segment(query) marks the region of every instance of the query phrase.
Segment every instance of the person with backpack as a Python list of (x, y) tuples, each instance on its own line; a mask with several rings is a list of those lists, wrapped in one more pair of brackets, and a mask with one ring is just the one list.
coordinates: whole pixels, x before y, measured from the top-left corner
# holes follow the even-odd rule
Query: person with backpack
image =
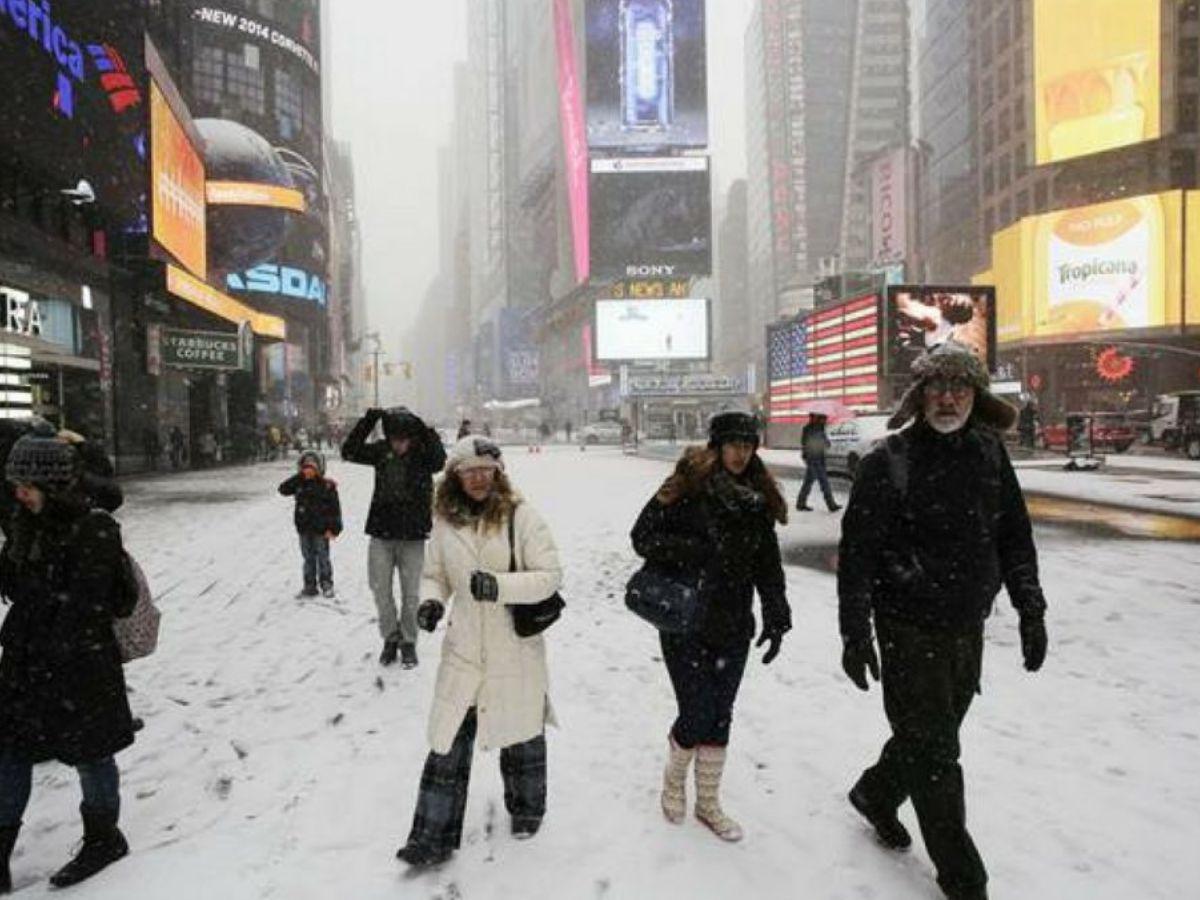
[[(370, 408), (342, 444), (342, 458), (347, 462), (372, 466), (375, 471), (374, 490), (366, 527), (370, 540), (368, 559), (369, 579), (378, 614), (378, 626), (384, 642), (379, 662), (386, 666), (395, 663), (399, 648), (404, 669), (418, 665), (417, 651), (419, 591), (426, 542), (432, 527), (433, 476), (445, 465), (446, 453), (439, 434), (404, 406), (386, 410)], [(393, 580), (398, 571), (403, 602), (398, 616), (393, 591)], [(382, 423), (384, 440), (366, 442), (378, 423)]]
[(297, 597), (313, 597), (318, 595), (318, 583), (323, 597), (332, 598), (335, 594), (329, 544), (340, 535), (343, 529), (340, 501), (336, 482), (326, 477), (326, 464), (322, 454), (312, 449), (302, 452), (298, 462), (298, 472), (280, 484), (278, 490), (281, 495), (295, 497), (294, 523), (298, 533), (303, 561), (303, 587)]
[(1001, 585), (1006, 588), (1017, 614), (1025, 670), (1038, 672), (1047, 654), (1046, 609), (1027, 507), (1000, 434), (1013, 426), (1017, 411), (990, 392), (987, 369), (969, 348), (949, 341), (914, 362), (914, 382), (888, 424), (893, 430), (914, 422), (863, 458), (843, 522), (838, 573), (839, 615), (844, 671), (860, 690), (868, 691), (867, 673), (882, 684), (884, 707), (892, 732), (876, 764), (865, 771), (849, 793), (849, 802), (871, 825), (882, 845), (905, 850), (912, 840), (896, 813), (910, 798), (942, 890), (951, 900), (987, 900), (987, 871), (966, 826), (959, 730), (980, 684), (984, 627)]
[(435, 520), (421, 585), (420, 626), (431, 633), (450, 608), (428, 728), (430, 751), (423, 771), (412, 828), (397, 856), (416, 870), (444, 862), (460, 845), (474, 747), (478, 743), (484, 750), (499, 749), (506, 808), (511, 818), (511, 833), (518, 839), (532, 838), (539, 830), (546, 807), (546, 723), (555, 724), (549, 696), (545, 643), (542, 635), (518, 636), (517, 610), (534, 608), (556, 593), (562, 581), (562, 570), (553, 536), (539, 514), (515, 492), (506, 474), (500, 448), (488, 438), (467, 435), (452, 447), (445, 477), (439, 482), (435, 503)]
[(826, 467), (826, 453), (831, 444), (825, 430), (827, 418), (824, 414), (812, 413), (809, 421), (802, 430), (801, 440), (802, 456), (805, 466), (805, 476), (796, 507), (798, 511), (812, 511), (806, 502), (815, 481), (819, 485), (829, 512), (838, 512), (841, 508), (834, 498)]
[(110, 515), (94, 506), (82, 482), (82, 459), (74, 447), (56, 437), (27, 434), (13, 444), (5, 466), (6, 479), (19, 506), (0, 556), (0, 596), (11, 605), (0, 629), (0, 894), (12, 890), (9, 863), (31, 792), (33, 765), (55, 759), (78, 769), (82, 792), (83, 843), (74, 858), (50, 878), (60, 888), (85, 880), (128, 853), (128, 845), (118, 826), (120, 808), (119, 773), (113, 755), (134, 742), (134, 724), (128, 701), (114, 619), (130, 615), (137, 602), (137, 591), (127, 589), (120, 527)]
[(791, 617), (775, 524), (787, 522), (787, 506), (779, 487), (758, 455), (759, 421), (746, 413), (726, 412), (712, 417), (708, 447), (687, 449), (672, 474), (642, 511), (631, 533), (634, 550), (657, 570), (697, 586), (704, 611), (693, 633), (659, 633), (663, 656), (679, 711), (668, 735), (668, 757), (660, 803), (665, 817), (674, 825), (682, 822), (686, 812), (686, 781), (691, 764), (695, 761), (696, 817), (724, 841), (742, 840), (742, 826), (724, 812), (719, 797), (734, 706), (756, 630), (752, 604), (756, 589), (763, 613), (757, 646), (769, 645), (762, 662), (769, 665), (780, 652), (783, 637), (791, 628)]

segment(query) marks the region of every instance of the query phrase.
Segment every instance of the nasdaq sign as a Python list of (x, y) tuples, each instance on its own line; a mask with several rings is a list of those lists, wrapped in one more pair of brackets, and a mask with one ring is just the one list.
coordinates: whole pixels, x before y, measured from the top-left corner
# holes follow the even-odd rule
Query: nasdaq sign
[(306, 301), (325, 308), (327, 301), (327, 287), (323, 279), (298, 268), (264, 263), (242, 274), (231, 274), (227, 276), (227, 284), (230, 290), (245, 293), (258, 293)]

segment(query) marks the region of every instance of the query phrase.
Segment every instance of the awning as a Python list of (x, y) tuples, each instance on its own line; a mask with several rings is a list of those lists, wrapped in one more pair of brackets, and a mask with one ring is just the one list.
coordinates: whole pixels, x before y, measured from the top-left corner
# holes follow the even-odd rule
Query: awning
[(540, 399), (534, 398), (509, 401), (490, 400), (483, 404), (484, 409), (497, 411), (506, 410), (511, 411), (516, 410), (536, 408), (541, 405)]
[(238, 325), (248, 321), (255, 334), (264, 337), (286, 340), (286, 323), (284, 319), (259, 312), (173, 265), (167, 263), (167, 292), (191, 303), (209, 313)]

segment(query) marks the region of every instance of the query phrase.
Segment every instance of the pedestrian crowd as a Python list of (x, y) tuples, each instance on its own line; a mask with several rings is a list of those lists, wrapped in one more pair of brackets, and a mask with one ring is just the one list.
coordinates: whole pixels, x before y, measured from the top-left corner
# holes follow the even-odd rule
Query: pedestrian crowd
[[(862, 460), (842, 523), (837, 584), (843, 672), (862, 691), (878, 680), (891, 736), (846, 796), (886, 849), (901, 852), (913, 843), (897, 812), (910, 799), (942, 891), (955, 900), (987, 898), (987, 870), (967, 828), (958, 732), (980, 685), (984, 625), (1002, 586), (1018, 612), (1024, 668), (1037, 672), (1046, 656), (1045, 604), (1028, 513), (1001, 436), (1017, 421), (1017, 411), (990, 392), (987, 371), (970, 350), (949, 341), (916, 360), (912, 385), (890, 423), (896, 432)], [(368, 410), (340, 443), (343, 461), (373, 468), (374, 487), (366, 522), (369, 582), (379, 628), (381, 665), (418, 666), (418, 632), (444, 631), (412, 824), (396, 856), (416, 870), (445, 863), (460, 846), (474, 751), (497, 750), (512, 835), (534, 838), (547, 812), (547, 724), (554, 724), (545, 645), (562, 610), (563, 567), (550, 527), (513, 483), (499, 444), (464, 423), (450, 448), (415, 412), (402, 408)], [(133, 611), (136, 594), (114, 512), (123, 500), (104, 453), (81, 439), (43, 425), (9, 425), (0, 435), (6, 480), (0, 515), (5, 541), (0, 557), (0, 594), (10, 606), (0, 634), (0, 891), (12, 889), (8, 864), (29, 798), (32, 766), (53, 759), (77, 768), (82, 794), (83, 843), (74, 858), (50, 880), (61, 887), (83, 880), (129, 852), (119, 827), (120, 779), (114, 756), (135, 740), (114, 624)], [(626, 588), (627, 607), (658, 629), (664, 668), (678, 707), (665, 732), (659, 808), (667, 822), (678, 826), (687, 815), (691, 777), (693, 816), (723, 842), (741, 841), (746, 831), (721, 800), (735, 703), (755, 649), (766, 665), (778, 658), (792, 623), (777, 531), (790, 513), (782, 490), (759, 456), (760, 423), (748, 413), (726, 412), (712, 417), (706, 446), (687, 448), (631, 526), (632, 550), (645, 562)], [(292, 500), (302, 559), (301, 598), (335, 594), (330, 545), (344, 530), (338, 488), (312, 435), (304, 435), (295, 473), (278, 486)], [(807, 473), (796, 507), (806, 511), (810, 489), (818, 484), (830, 511), (839, 510), (824, 469), (825, 420), (816, 415), (802, 436)]]

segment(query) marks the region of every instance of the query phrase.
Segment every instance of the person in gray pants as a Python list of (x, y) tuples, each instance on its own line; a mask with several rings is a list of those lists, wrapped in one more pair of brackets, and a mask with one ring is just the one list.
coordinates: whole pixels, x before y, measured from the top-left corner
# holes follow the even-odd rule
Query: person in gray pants
[[(369, 583), (377, 606), (379, 630), (384, 642), (380, 658), (381, 665), (394, 664), (398, 650), (404, 668), (416, 667), (417, 613), (425, 544), (432, 527), (433, 476), (443, 468), (446, 455), (439, 435), (406, 407), (398, 407), (386, 410), (370, 408), (344, 441), (341, 454), (345, 461), (375, 467), (375, 484), (366, 530), (371, 539), (368, 557)], [(401, 606), (398, 614), (393, 591), (394, 575), (398, 570), (401, 589)], [(383, 425), (384, 440), (367, 442), (379, 422)]]

